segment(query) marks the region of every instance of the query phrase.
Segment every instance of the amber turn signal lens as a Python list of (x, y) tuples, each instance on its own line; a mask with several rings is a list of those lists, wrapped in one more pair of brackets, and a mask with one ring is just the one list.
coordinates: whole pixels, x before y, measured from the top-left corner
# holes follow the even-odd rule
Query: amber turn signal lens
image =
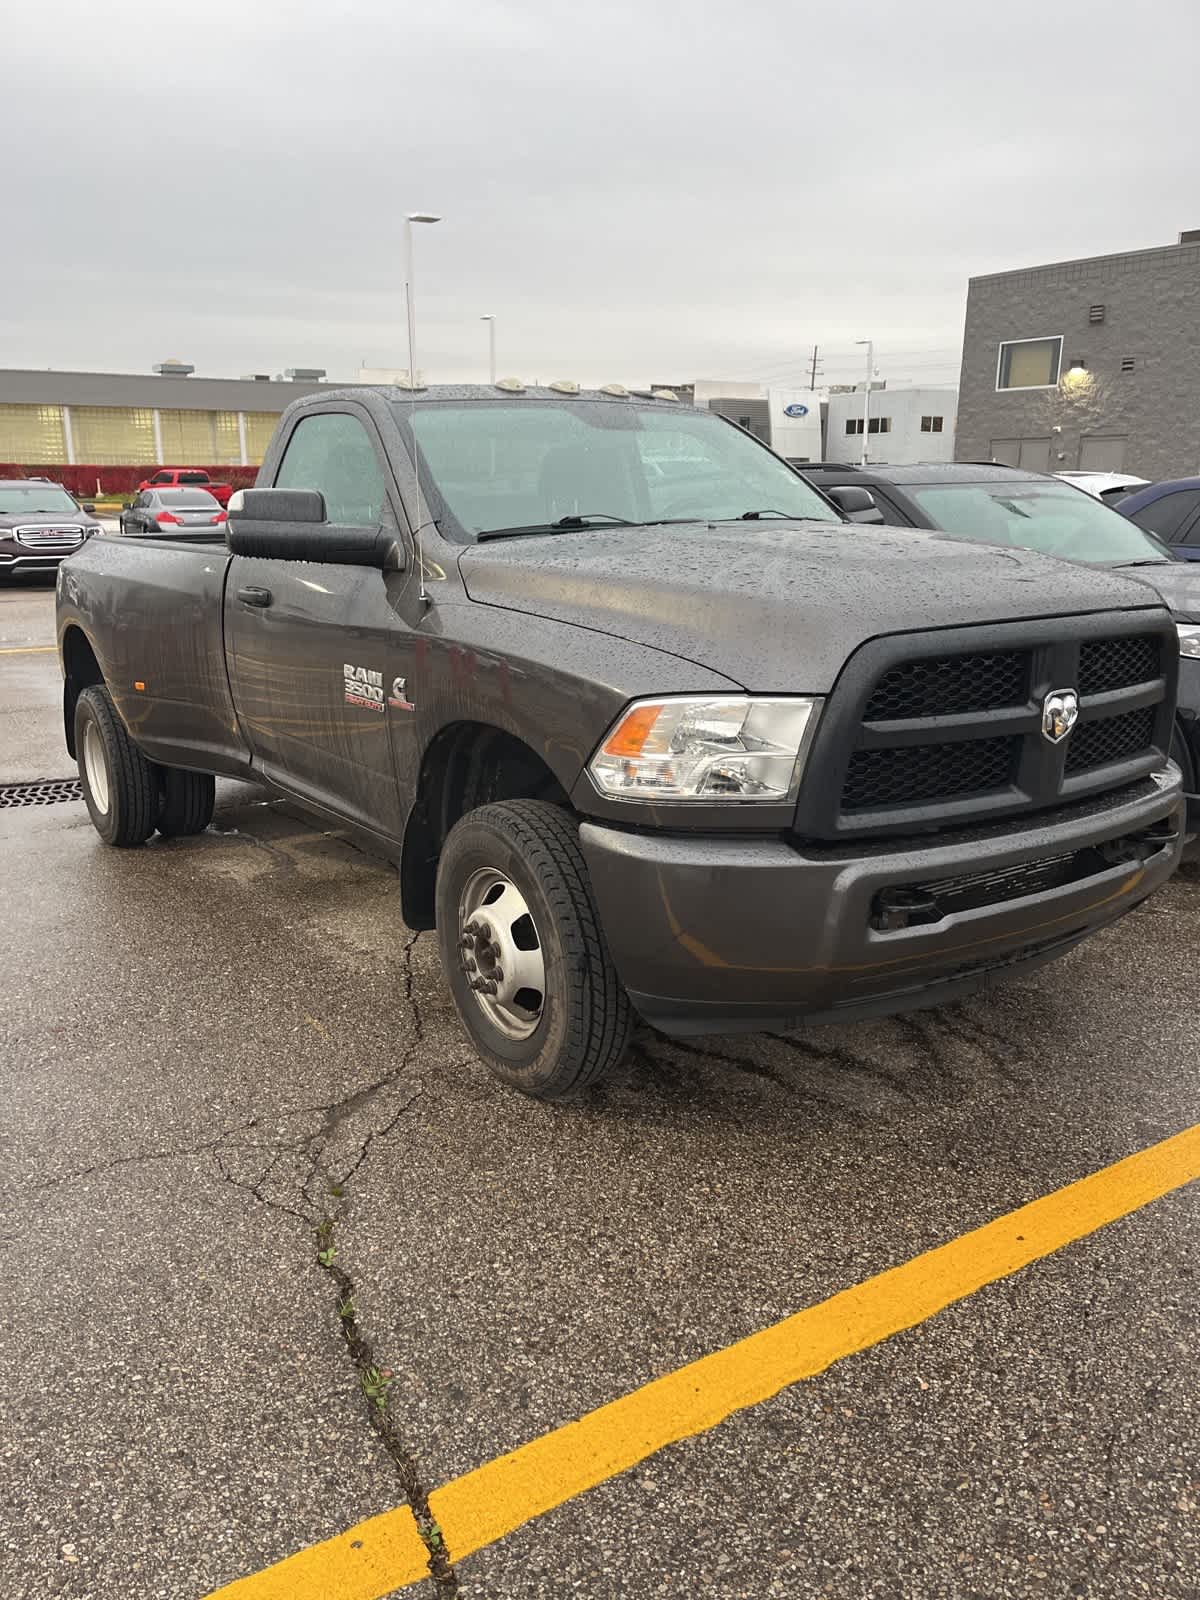
[(636, 707), (625, 716), (603, 747), (605, 755), (621, 757), (635, 757), (641, 754), (644, 745), (659, 717), (663, 707), (658, 704), (647, 704)]

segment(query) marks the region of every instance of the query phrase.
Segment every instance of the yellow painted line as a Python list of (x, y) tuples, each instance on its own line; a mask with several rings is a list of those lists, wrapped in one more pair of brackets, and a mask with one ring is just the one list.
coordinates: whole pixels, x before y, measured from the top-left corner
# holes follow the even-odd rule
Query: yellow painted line
[(0, 647), (0, 655), (40, 653), (57, 653), (57, 646), (44, 646), (40, 647)]
[[(672, 1443), (705, 1432), (730, 1416), (936, 1315), (940, 1311), (1200, 1177), (1200, 1124), (866, 1280), (737, 1343), (701, 1358), (446, 1484), (430, 1496), (430, 1507), (445, 1540), (450, 1561), (460, 1560), (556, 1507), (627, 1470)], [(378, 1588), (363, 1588), (362, 1563), (342, 1569), (347, 1540), (385, 1537), (394, 1517), (402, 1529), (413, 1522), (405, 1506), (287, 1560), (313, 1562), (326, 1587), (281, 1589), (275, 1576), (288, 1562), (217, 1592), (221, 1600), (316, 1600), (377, 1600), (417, 1579), (405, 1558), (380, 1574)]]
[(378, 1600), (398, 1589), (429, 1578), (429, 1555), (410, 1507), (403, 1506), (370, 1518), (340, 1535), (307, 1548), (259, 1572), (216, 1590), (209, 1600)]

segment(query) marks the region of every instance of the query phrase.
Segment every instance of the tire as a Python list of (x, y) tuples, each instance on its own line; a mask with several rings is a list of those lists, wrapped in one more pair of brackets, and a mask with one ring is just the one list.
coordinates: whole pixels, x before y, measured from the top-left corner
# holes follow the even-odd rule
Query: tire
[(157, 831), (165, 837), (193, 835), (203, 832), (211, 821), (215, 796), (215, 781), (213, 775), (169, 767), (160, 767), (161, 805), (157, 818)]
[(75, 748), (84, 798), (94, 826), (104, 841), (113, 846), (126, 847), (143, 844), (155, 829), (160, 803), (158, 772), (131, 740), (114, 707), (107, 688), (97, 685), (82, 690), (75, 709)]
[[(604, 940), (573, 818), (559, 807), (541, 801), (517, 800), (487, 805), (467, 814), (451, 829), (440, 857), (436, 889), (437, 925), (443, 968), (461, 1021), (484, 1062), (499, 1079), (529, 1095), (548, 1101), (573, 1097), (615, 1067), (627, 1051), (633, 1023), (632, 1010)], [(490, 953), (505, 947), (516, 969), (535, 975), (539, 959), (543, 975), (540, 1006), (532, 1006), (537, 981), (505, 1004), (503, 984), (495, 994), (479, 994), (471, 985), (504, 974)], [(510, 923), (508, 912), (523, 905), (528, 915)], [(492, 879), (508, 888), (488, 887)]]

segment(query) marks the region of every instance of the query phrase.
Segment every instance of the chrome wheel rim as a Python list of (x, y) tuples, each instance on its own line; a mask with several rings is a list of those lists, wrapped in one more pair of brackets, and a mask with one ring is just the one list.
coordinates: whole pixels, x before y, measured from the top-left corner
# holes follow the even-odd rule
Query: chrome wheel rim
[(477, 1004), (493, 1027), (511, 1040), (529, 1039), (541, 1021), (545, 1000), (545, 962), (541, 938), (526, 900), (509, 878), (493, 868), (483, 868), (470, 875), (460, 897), (458, 953), (462, 971)]
[(109, 807), (109, 784), (104, 747), (99, 728), (94, 721), (88, 721), (85, 728), (83, 742), (84, 769), (89, 791), (98, 811), (107, 814)]

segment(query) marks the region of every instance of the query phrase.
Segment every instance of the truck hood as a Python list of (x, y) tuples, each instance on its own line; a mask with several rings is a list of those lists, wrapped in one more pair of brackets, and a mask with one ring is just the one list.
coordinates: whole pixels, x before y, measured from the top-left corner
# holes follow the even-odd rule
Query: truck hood
[(1190, 563), (1186, 561), (1168, 561), (1141, 568), (1120, 569), (1123, 576), (1134, 579), (1150, 588), (1158, 595), (1178, 620), (1190, 622), (1200, 621), (1200, 563)]
[(555, 535), (521, 537), (470, 545), (459, 558), (463, 582), (471, 601), (558, 620), (646, 645), (710, 668), (754, 692), (827, 692), (852, 651), (874, 635), (1155, 605), (1147, 585), (1105, 570), (1085, 569), (1022, 549), (1003, 549), (921, 530), (871, 528), (869, 536), (844, 523), (776, 522), (765, 524), (678, 524), (661, 528), (591, 528)]

